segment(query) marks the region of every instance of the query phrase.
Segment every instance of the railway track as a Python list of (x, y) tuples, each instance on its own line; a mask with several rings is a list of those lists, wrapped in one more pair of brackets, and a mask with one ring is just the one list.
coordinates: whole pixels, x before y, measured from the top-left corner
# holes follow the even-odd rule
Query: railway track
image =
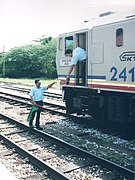
[[(130, 132), (125, 126), (125, 131), (123, 127), (122, 130), (118, 124), (116, 128), (116, 126), (115, 124), (113, 125), (108, 121), (104, 123), (99, 119), (100, 120), (95, 119), (89, 115), (89, 116), (82, 115), (80, 116), (76, 114), (69, 114), (68, 117), (75, 121), (76, 122), (85, 124), (89, 126), (89, 127), (98, 128), (102, 131), (102, 130), (107, 133), (114, 134), (114, 132), (117, 136), (121, 136), (123, 138), (130, 138), (134, 137), (135, 133), (135, 131), (134, 131), (130, 129)], [(67, 116), (66, 109), (65, 104), (62, 100), (62, 96), (58, 94), (58, 99), (56, 93), (48, 92), (47, 92), (49, 96), (45, 96), (44, 101), (44, 110), (50, 111), (56, 113), (58, 113), (64, 116)], [(8, 98), (12, 100), (10, 101), (14, 101), (13, 103), (18, 101), (18, 103), (26, 104), (30, 107), (31, 105), (29, 101), (30, 100), (28, 94), (24, 93), (26, 94), (16, 93), (19, 91), (14, 91), (8, 92), (3, 89), (4, 90), (0, 90), (1, 99), (2, 98)]]
[[(35, 129), (31, 129), (27, 126), (13, 119), (2, 114), (0, 114), (1, 121), (0, 122), (1, 125), (0, 130), (1, 134), (0, 135), (0, 139), (4, 141), (10, 147), (15, 149), (15, 151), (25, 158), (27, 157), (31, 163), (38, 167), (43, 171), (46, 170), (49, 175), (55, 179), (73, 179), (77, 178), (73, 176), (75, 171), (83, 169), (83, 174), (86, 173), (85, 176), (91, 178), (93, 177), (85, 172), (91, 169), (91, 173), (94, 174), (93, 169), (97, 169), (95, 173), (100, 172), (98, 175), (101, 176), (105, 176), (106, 173), (113, 171), (108, 175), (110, 176), (115, 174), (118, 179), (122, 179), (123, 174), (126, 178), (133, 179), (134, 172), (109, 161), (103, 158), (98, 157), (86, 151), (76, 147), (64, 141), (46, 133)], [(90, 169), (94, 166), (95, 168)], [(101, 174), (104, 172), (105, 174)]]
[[(9, 102), (10, 100), (10, 104), (19, 105), (21, 105), (23, 107), (30, 107), (31, 105), (29, 102), (29, 98), (24, 98), (24, 101), (23, 98), (25, 96), (20, 97), (20, 95), (15, 95), (17, 96), (12, 95), (9, 93), (8, 92), (8, 97), (6, 93), (2, 93), (1, 100), (4, 100)], [(65, 109), (64, 108), (66, 107), (62, 106), (58, 107), (58, 105), (57, 105), (53, 103), (48, 103), (47, 105), (46, 103), (46, 108), (44, 109), (48, 110), (52, 110), (50, 111), (56, 113), (56, 110), (60, 109), (59, 110), (58, 112), (57, 110), (57, 114), (59, 111), (62, 115), (66, 116), (65, 111), (64, 113)], [(62, 107), (63, 108), (62, 112), (63, 111), (62, 113), (61, 111)], [(79, 136), (84, 136), (80, 134)], [(132, 153), (131, 150), (130, 152)], [(134, 155), (134, 150), (133, 153)], [(52, 105), (54, 104), (54, 106)]]
[[(0, 87), (2, 88), (11, 90), (19, 92), (28, 94), (30, 92), (30, 88), (27, 88), (15, 87), (11, 85), (12, 86), (2, 85)], [(55, 99), (62, 101), (62, 93), (58, 93), (46, 91), (44, 93), (45, 96), (52, 99), (52, 98)]]
[[(17, 95), (5, 92), (0, 92), (0, 96), (1, 100), (5, 100), (4, 99), (12, 102), (9, 103), (12, 104), (10, 103), (17, 104), (21, 104), (26, 106), (27, 105), (29, 107), (31, 107), (31, 105), (29, 97), (25, 97), (20, 95)], [(45, 107), (44, 106), (43, 110), (47, 110), (57, 113), (61, 113), (62, 115), (66, 115), (66, 111), (65, 106), (60, 103), (55, 104), (54, 102), (49, 102), (45, 101), (44, 103)]]
[[(42, 171), (41, 168), (35, 167), (29, 160), (26, 156), (26, 154), (24, 154), (21, 152), (21, 148), (17, 150), (17, 149), (13, 148), (16, 147), (14, 142), (11, 141), (4, 136), (0, 134), (0, 160), (4, 165), (5, 163), (6, 168), (10, 170), (18, 180), (25, 179), (38, 179), (42, 180), (45, 179), (52, 180), (52, 179), (46, 171)], [(23, 155), (23, 156), (21, 155), (22, 153)], [(9, 180), (9, 177), (8, 178)]]

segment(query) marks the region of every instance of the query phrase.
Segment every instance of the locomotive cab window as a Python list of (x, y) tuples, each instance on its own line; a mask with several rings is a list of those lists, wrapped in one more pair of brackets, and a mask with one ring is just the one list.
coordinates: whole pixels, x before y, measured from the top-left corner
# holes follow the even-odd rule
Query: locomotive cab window
[(70, 37), (66, 37), (65, 40), (65, 53), (67, 49), (69, 49), (73, 50), (73, 36), (68, 36)]
[(124, 29), (120, 28), (116, 30), (116, 46), (119, 47), (123, 46), (123, 30)]

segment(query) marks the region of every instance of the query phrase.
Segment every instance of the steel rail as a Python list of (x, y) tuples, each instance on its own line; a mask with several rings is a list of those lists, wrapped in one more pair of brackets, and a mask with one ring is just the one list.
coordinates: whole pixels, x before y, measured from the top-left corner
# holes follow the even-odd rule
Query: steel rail
[[(5, 95), (10, 95), (8, 96), (14, 97), (25, 100), (30, 101), (30, 98), (18, 95), (8, 93), (2, 92), (0, 92), (1, 95), (4, 99), (4, 96), (2, 96), (2, 94)], [(65, 106), (53, 104), (53, 103), (44, 102), (45, 105), (51, 105), (56, 107), (60, 106), (59, 107), (63, 109), (64, 107), (65, 109)], [(13, 99), (11, 100), (17, 101), (21, 103), (21, 100)], [(7, 97), (5, 97), (5, 98), (9, 98)], [(22, 103), (24, 103), (23, 101)]]
[(113, 172), (114, 170), (116, 171), (120, 174), (123, 175), (128, 178), (132, 179), (134, 178), (134, 174), (135, 172), (131, 170), (119, 165), (115, 163), (105, 159), (101, 157), (99, 157), (84, 150), (68, 143), (56, 137), (45, 132), (34, 129), (31, 129), (27, 126), (26, 125), (11, 118), (2, 114), (0, 114), (2, 117), (9, 118), (13, 123), (17, 123), (19, 126), (24, 128), (27, 129), (29, 128), (29, 132), (30, 131), (34, 133), (35, 131), (40, 137), (45, 138), (54, 142), (58, 145), (59, 145), (65, 148), (69, 148), (72, 151), (86, 158), (88, 158), (92, 160), (96, 163), (107, 168), (108, 169), (112, 170)]
[[(24, 92), (26, 92), (26, 93), (30, 92), (30, 89), (22, 88), (18, 87), (14, 87), (10, 86), (12, 87), (0, 86), (2, 88), (13, 90)], [(44, 95), (46, 95), (48, 97), (56, 98), (60, 99), (61, 98), (62, 100), (62, 94), (50, 92), (48, 91), (46, 92), (45, 90)]]
[[(52, 113), (56, 113), (55, 114), (57, 113), (63, 116), (67, 116), (66, 112), (62, 112), (58, 110), (61, 109), (65, 110), (65, 106), (64, 108), (63, 106), (50, 103), (44, 102), (46, 104), (44, 105), (51, 106), (53, 107), (51, 109), (47, 107), (43, 107), (42, 110), (44, 111), (48, 111)], [(14, 101), (21, 104), (28, 105), (26, 106), (30, 107), (33, 105), (29, 102), (25, 102), (24, 100), (20, 100), (20, 99), (19, 100), (8, 97), (6, 96), (5, 98), (5, 95), (0, 95), (0, 98), (4, 98), (9, 100), (10, 102), (10, 100), (13, 101)], [(27, 99), (23, 97), (22, 97), (23, 99)], [(11, 96), (14, 97), (14, 95)], [(20, 98), (21, 98), (20, 96), (19, 99)], [(29, 100), (28, 98), (27, 100)]]
[(54, 168), (53, 168), (47, 163), (42, 160), (31, 153), (20, 146), (18, 145), (14, 142), (5, 136), (1, 134), (0, 135), (0, 139), (4, 141), (4, 143), (5, 143), (10, 147), (15, 149), (17, 153), (18, 153), (24, 157), (27, 157), (30, 161), (31, 162), (37, 167), (42, 170), (46, 170), (50, 176), (57, 180), (69, 180), (69, 178), (63, 173), (59, 171)]

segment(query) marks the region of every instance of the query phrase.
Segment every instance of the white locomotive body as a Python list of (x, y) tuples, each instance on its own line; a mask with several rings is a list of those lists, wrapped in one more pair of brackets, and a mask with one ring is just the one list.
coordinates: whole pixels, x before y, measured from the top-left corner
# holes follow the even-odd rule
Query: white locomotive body
[(59, 35), (58, 42), (56, 62), (58, 75), (62, 85), (65, 83), (66, 78), (69, 68), (71, 60), (66, 57), (65, 54), (66, 49), (73, 49), (77, 46), (81, 47), (87, 51), (88, 55), (87, 59), (83, 62), (78, 62), (74, 70), (70, 76), (70, 81), (69, 85), (63, 85), (64, 95), (67, 107), (67, 113), (83, 113), (92, 115), (92, 116), (115, 121), (130, 121), (134, 119), (135, 115), (135, 108), (132, 107), (135, 106), (135, 38), (134, 34), (135, 30), (135, 15), (131, 12), (126, 13), (128, 14), (123, 13), (119, 14), (117, 13), (107, 16), (96, 19), (84, 24), (77, 30), (72, 31), (72, 32)]

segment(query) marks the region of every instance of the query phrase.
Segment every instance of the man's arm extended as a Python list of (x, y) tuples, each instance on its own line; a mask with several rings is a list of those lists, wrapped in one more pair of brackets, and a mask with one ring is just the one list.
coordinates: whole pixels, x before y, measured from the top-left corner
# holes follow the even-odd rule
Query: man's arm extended
[(69, 72), (68, 70), (68, 75), (67, 76), (69, 77), (75, 66), (73, 63), (70, 67)]
[(57, 82), (54, 82), (50, 84), (49, 83), (48, 88), (50, 88)]

